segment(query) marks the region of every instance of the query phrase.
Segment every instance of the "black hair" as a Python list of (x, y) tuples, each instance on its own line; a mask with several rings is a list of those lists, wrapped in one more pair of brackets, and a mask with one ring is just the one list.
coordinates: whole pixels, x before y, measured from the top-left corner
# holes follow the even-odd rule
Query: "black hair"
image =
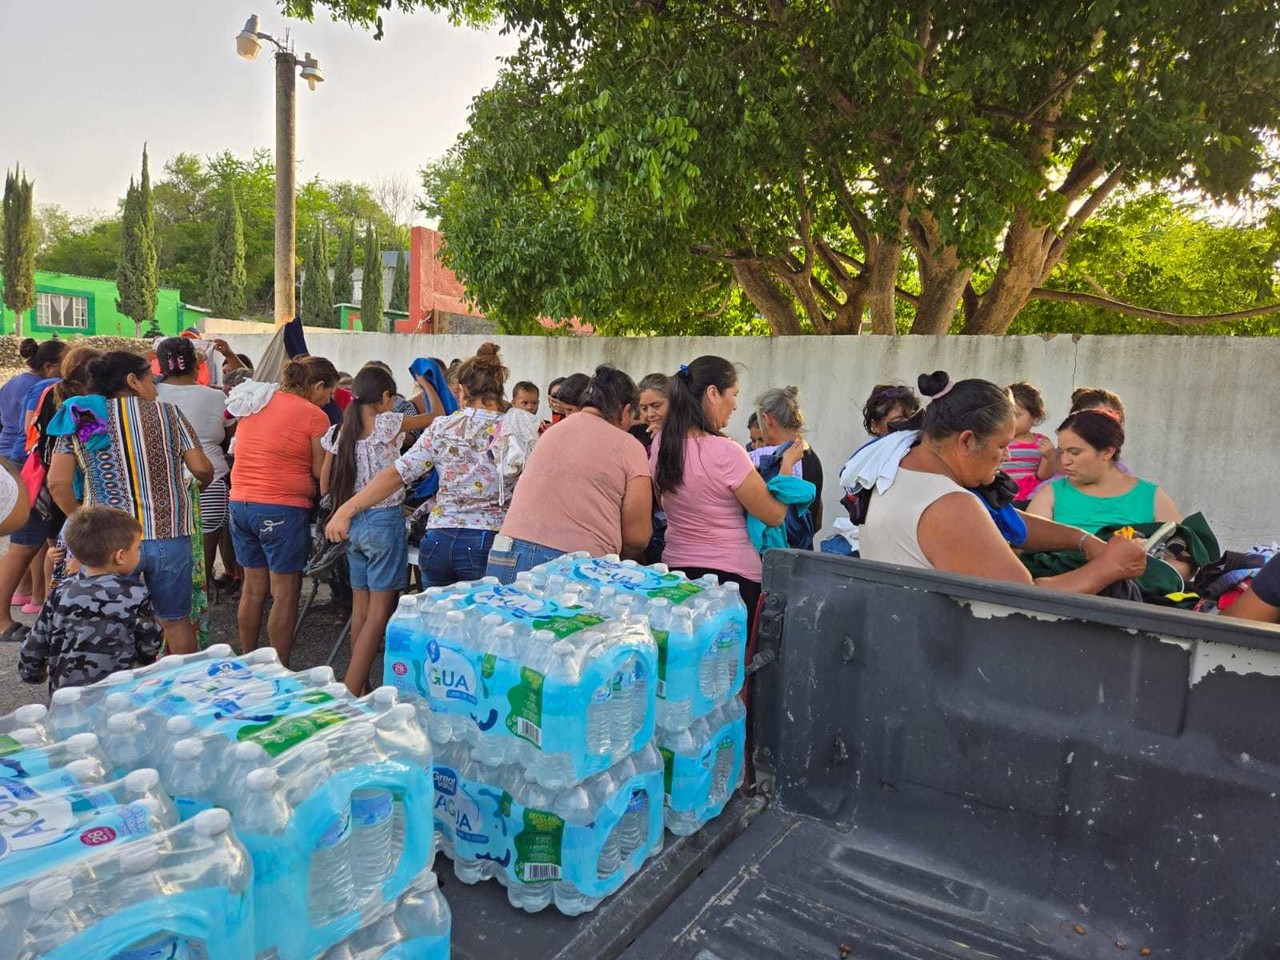
[(596, 409), (606, 421), (616, 424), (621, 422), (624, 408), (630, 404), (633, 413), (639, 404), (639, 390), (629, 375), (610, 365), (599, 365), (581, 397), (581, 406)]
[(909, 420), (917, 415), (921, 407), (920, 399), (910, 387), (902, 385), (880, 384), (874, 387), (863, 408), (863, 423), (865, 431), (870, 435), (874, 434), (875, 421), (883, 419), (890, 414), (895, 407), (900, 407), (905, 418)]
[(1119, 458), (1125, 439), (1125, 430), (1116, 413), (1105, 409), (1086, 409), (1071, 414), (1058, 426), (1058, 431), (1070, 429), (1096, 450), (1101, 451), (1111, 447), (1114, 451), (1113, 460)]
[(920, 429), (926, 438), (938, 440), (970, 430), (980, 440), (984, 440), (1007, 426), (1015, 413), (1014, 403), (1007, 390), (983, 379), (969, 379), (953, 382), (945, 371), (936, 371), (931, 374), (922, 374), (918, 379), (919, 392), (927, 397), (936, 398), (912, 418), (910, 429)]
[(89, 381), (89, 392), (107, 397), (119, 396), (130, 390), (127, 380), (131, 374), (140, 379), (151, 372), (151, 365), (144, 357), (129, 351), (110, 351), (92, 360), (88, 363)]
[(556, 377), (549, 382), (548, 389), (548, 395), (555, 391), (556, 387), (563, 383), (567, 379), (564, 377)]
[(512, 388), (512, 394), (513, 400), (516, 395), (526, 392), (540, 395), (540, 390), (537, 385), (529, 381), (518, 381)]
[(694, 429), (699, 430), (708, 435), (721, 436), (720, 431), (709, 421), (703, 408), (703, 399), (708, 389), (713, 386), (723, 393), (738, 384), (737, 370), (729, 360), (715, 356), (702, 356), (691, 362), (670, 379), (669, 410), (664, 424), (656, 468), (656, 482), (659, 490), (668, 491), (677, 489), (683, 481), (684, 470), (685, 440)]
[[(391, 366), (382, 360), (370, 360), (364, 366), (374, 366), (382, 370), (392, 377), (394, 385), (394, 375)], [(393, 388), (391, 392), (393, 396), (398, 395), (398, 389)]]
[(573, 373), (560, 382), (557, 399), (562, 403), (577, 407), (583, 407), (583, 397), (591, 381), (590, 377), (584, 373)]
[(759, 428), (759, 421), (758, 412), (753, 411), (748, 418), (748, 429), (753, 428), (751, 427)]
[(91, 567), (102, 567), (109, 561), (113, 554), (120, 550), (128, 550), (143, 533), (142, 525), (130, 514), (118, 509), (102, 506), (85, 506), (75, 512), (68, 521), (64, 536), (69, 552), (82, 563)]
[(35, 368), (34, 361), (35, 356), (40, 344), (33, 338), (28, 337), (22, 340), (18, 349), (19, 357), (26, 361), (28, 365)]
[(1070, 398), (1071, 404), (1069, 412), (1074, 413), (1084, 410), (1102, 408), (1111, 409), (1118, 413), (1122, 422), (1125, 416), (1124, 404), (1118, 394), (1105, 388), (1095, 387), (1081, 387), (1073, 391)]
[(254, 370), (254, 364), (248, 355), (243, 353), (237, 353), (236, 356), (241, 363), (242, 367), (251, 372)]
[[(28, 359), (28, 365), (34, 372), (43, 373), (45, 366), (60, 365), (67, 348), (66, 342), (58, 339), (51, 339), (39, 344)], [(35, 343), (34, 339), (30, 342)]]
[(195, 372), (198, 364), (198, 360), (194, 344), (190, 339), (182, 337), (172, 337), (162, 341), (157, 348), (157, 356), (162, 372), (166, 377), (175, 376), (185, 376)]
[(351, 388), (352, 399), (345, 411), (338, 433), (330, 474), (329, 491), (335, 509), (354, 496), (357, 470), (356, 445), (363, 427), (362, 407), (380, 403), (387, 394), (394, 395), (395, 387), (394, 377), (379, 365), (370, 362), (355, 375)]
[(1021, 381), (1012, 384), (1007, 388), (1017, 404), (1031, 416), (1034, 424), (1042, 423), (1046, 415), (1046, 409), (1043, 397), (1039, 389), (1028, 381)]

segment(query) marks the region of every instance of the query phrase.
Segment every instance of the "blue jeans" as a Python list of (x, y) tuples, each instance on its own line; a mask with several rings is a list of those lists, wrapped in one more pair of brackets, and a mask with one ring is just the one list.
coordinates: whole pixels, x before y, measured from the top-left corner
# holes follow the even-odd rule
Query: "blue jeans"
[(280, 574), (301, 573), (306, 565), (311, 545), (308, 509), (292, 506), (232, 501), (230, 505), (232, 542), (237, 561), (244, 567), (255, 569), (267, 568), (270, 572)]
[(457, 528), (430, 528), (424, 535), (419, 546), (419, 566), (424, 587), (447, 586), (457, 582), (477, 580), (484, 576), (491, 548), (496, 534), (492, 531)]
[(193, 564), (191, 537), (142, 540), (140, 554), (140, 563), (132, 576), (141, 579), (150, 593), (155, 615), (162, 620), (185, 620), (191, 615)]
[(352, 590), (388, 592), (404, 590), (407, 579), (407, 538), (403, 513), (399, 506), (365, 510), (357, 514), (350, 523), (348, 560)]
[(527, 541), (501, 536), (494, 544), (489, 556), (489, 564), (485, 575), (496, 577), (503, 583), (513, 583), (518, 573), (527, 571), (564, 555), (565, 551), (547, 547)]

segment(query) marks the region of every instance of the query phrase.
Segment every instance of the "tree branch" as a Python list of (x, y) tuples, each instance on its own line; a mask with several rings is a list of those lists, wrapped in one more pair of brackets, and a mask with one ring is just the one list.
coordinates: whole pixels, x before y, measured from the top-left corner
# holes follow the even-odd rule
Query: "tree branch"
[(1087, 293), (1036, 288), (1031, 291), (1031, 298), (1050, 301), (1076, 303), (1097, 307), (1126, 315), (1159, 321), (1177, 326), (1195, 326), (1218, 322), (1227, 322), (1280, 313), (1280, 302), (1235, 312), (1209, 315), (1186, 315), (1140, 307), (1111, 298)]
[[(1056, 265), (1070, 242), (1079, 232), (1087, 220), (1091, 217), (1107, 198), (1121, 183), (1125, 170), (1123, 165), (1118, 165), (1098, 186), (1089, 197), (1070, 218), (1062, 231), (1048, 246), (1045, 263), (1041, 276), (1042, 281)], [(1046, 232), (1046, 239), (1052, 234)]]

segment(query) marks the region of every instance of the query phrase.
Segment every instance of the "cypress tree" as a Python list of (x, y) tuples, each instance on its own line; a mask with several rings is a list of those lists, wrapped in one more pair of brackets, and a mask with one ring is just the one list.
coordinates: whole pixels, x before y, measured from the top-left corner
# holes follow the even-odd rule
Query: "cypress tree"
[(209, 262), (207, 284), (208, 305), (214, 316), (235, 319), (241, 318), (245, 310), (245, 288), (247, 284), (243, 224), (234, 187), (231, 186), (224, 201), (219, 207)]
[(144, 146), (141, 183), (136, 185), (131, 177), (124, 210), (122, 248), (117, 274), (118, 291), (117, 310), (135, 321), (135, 337), (142, 337), (144, 323), (154, 323), (156, 313), (158, 281), (154, 226), (147, 152)]
[(353, 274), (355, 262), (356, 235), (354, 221), (341, 235), (334, 265), (334, 274), (332, 284), (332, 297), (334, 303), (352, 303), (354, 296)]
[(0, 254), (3, 258), (3, 304), (15, 312), (15, 333), (21, 337), (23, 314), (35, 304), (34, 274), (36, 239), (33, 215), (33, 186), (17, 167), (12, 173), (7, 172), (3, 200), (3, 243)]
[(381, 255), (376, 233), (371, 222), (366, 228), (362, 289), (362, 296), (360, 305), (361, 329), (367, 332), (376, 332), (382, 330), (383, 318), (383, 284)]
[(303, 292), (302, 315), (305, 323), (313, 326), (326, 327), (336, 326), (336, 312), (333, 307), (332, 296), (332, 286), (330, 281), (326, 238), (323, 230), (318, 223), (313, 232), (307, 255)]
[(405, 313), (408, 309), (409, 293), (409, 280), (408, 267), (403, 249), (398, 249), (393, 284), (389, 302), (389, 309)]

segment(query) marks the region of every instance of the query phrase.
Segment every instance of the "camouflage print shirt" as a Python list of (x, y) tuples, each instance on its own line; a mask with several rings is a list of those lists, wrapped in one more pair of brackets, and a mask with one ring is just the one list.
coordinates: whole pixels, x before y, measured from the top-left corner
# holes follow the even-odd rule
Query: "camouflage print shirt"
[(78, 575), (63, 582), (52, 590), (35, 625), (21, 643), (19, 672), (23, 682), (38, 683), (48, 677), (49, 689), (90, 684), (115, 671), (132, 667), (137, 662), (151, 662), (159, 651), (163, 634), (155, 619), (148, 590), (135, 579), (114, 574)]

